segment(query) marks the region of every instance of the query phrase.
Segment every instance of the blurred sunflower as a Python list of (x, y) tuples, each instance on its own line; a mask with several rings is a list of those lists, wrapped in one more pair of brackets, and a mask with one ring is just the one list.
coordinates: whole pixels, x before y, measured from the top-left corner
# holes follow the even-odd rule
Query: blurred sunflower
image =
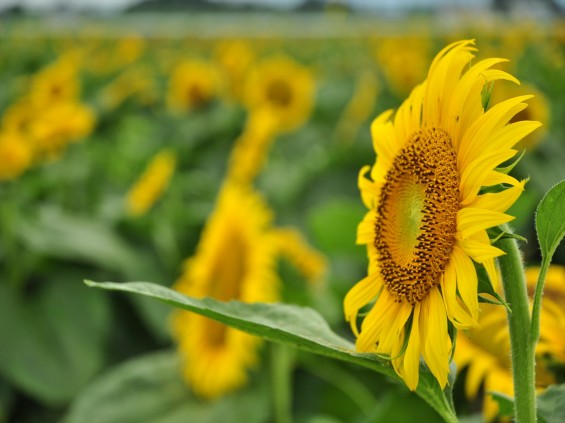
[(532, 120), (545, 123), (539, 130), (534, 132), (525, 137), (517, 144), (516, 148), (521, 149), (533, 149), (543, 140), (547, 133), (546, 128), (551, 125), (550, 118), (549, 100), (546, 95), (531, 85), (522, 83), (520, 86), (513, 84), (498, 84), (493, 89), (491, 99), (495, 104), (503, 99), (526, 94), (526, 93), (534, 95), (528, 102), (529, 107), (516, 114), (509, 122), (515, 122), (523, 120)]
[(0, 133), (0, 181), (14, 179), (24, 172), (32, 163), (33, 155), (31, 147), (27, 141), (18, 132), (4, 131)]
[(279, 131), (291, 131), (303, 124), (309, 116), (313, 106), (315, 91), (315, 83), (313, 75), (310, 69), (297, 63), (288, 57), (280, 56), (265, 60), (257, 64), (251, 69), (246, 85), (245, 100), (249, 109), (253, 111), (260, 108), (268, 110), (277, 118)]
[[(225, 301), (233, 299), (245, 302), (273, 302), (279, 298), (279, 279), (275, 270), (276, 240), (270, 233), (272, 214), (262, 198), (250, 188), (228, 183), (222, 189), (214, 211), (209, 218), (194, 256), (185, 261), (183, 274), (174, 286), (178, 291), (197, 298), (210, 297)], [(188, 383), (199, 396), (212, 399), (234, 390), (248, 382), (247, 370), (258, 361), (257, 347), (262, 343), (261, 339), (244, 333), (193, 313), (177, 312), (173, 318), (173, 328), (184, 363), (183, 373)]]
[[(280, 284), (276, 263), (278, 257), (285, 257), (311, 282), (321, 281), (326, 269), (326, 260), (320, 253), (307, 244), (299, 232), (290, 228), (276, 228), (272, 226), (273, 214), (261, 196), (248, 185), (228, 180), (221, 189), (215, 209), (209, 217), (194, 256), (185, 261), (182, 274), (174, 288), (187, 295), (198, 298), (209, 297), (223, 301), (236, 300), (244, 302), (274, 302), (280, 299)], [(196, 394), (204, 398), (214, 399), (241, 387), (248, 382), (248, 371), (258, 362), (258, 348), (262, 343), (262, 339), (247, 334), (196, 314), (180, 311), (173, 314), (173, 330), (183, 362), (183, 376)]]
[(29, 95), (30, 102), (34, 109), (42, 109), (50, 106), (55, 103), (72, 101), (76, 99), (80, 93), (80, 85), (78, 77), (78, 70), (77, 61), (73, 60), (69, 57), (63, 57), (44, 68), (34, 75), (31, 81)]
[[(479, 326), (468, 331), (458, 333), (454, 359), (458, 369), (468, 368), (465, 383), (465, 393), (468, 399), (476, 398), (482, 385), (485, 393), (483, 401), (483, 414), (486, 421), (492, 421), (498, 414), (498, 403), (487, 393), (498, 392), (510, 396), (514, 394), (510, 357), (510, 342), (506, 312), (502, 307), (489, 304), (482, 304), (479, 319)], [(561, 266), (551, 266), (547, 274), (541, 312), (540, 324), (541, 336), (536, 349), (536, 385), (540, 390), (555, 382), (551, 370), (551, 366), (563, 366), (565, 362), (565, 344), (562, 337), (565, 332), (565, 268)], [(530, 294), (534, 291), (539, 273), (539, 267), (526, 269), (526, 278)]]
[(29, 134), (33, 144), (37, 155), (51, 158), (57, 156), (65, 146), (71, 142), (80, 140), (90, 134), (94, 128), (95, 118), (93, 111), (89, 107), (77, 102), (62, 102), (46, 108), (42, 113), (37, 115), (29, 124)]
[(168, 104), (171, 110), (178, 112), (183, 111), (201, 108), (208, 104), (214, 99), (219, 97), (223, 88), (220, 72), (212, 63), (201, 60), (187, 60), (174, 67), (169, 83), (168, 98)]
[[(516, 154), (513, 146), (541, 124), (527, 121), (508, 124), (509, 120), (527, 106), (524, 102), (529, 96), (511, 98), (484, 112), (481, 93), (486, 82), (502, 79), (518, 82), (513, 76), (491, 67), (504, 59), (485, 59), (469, 67), (475, 42), (467, 40), (448, 45), (433, 60), (426, 80), (414, 89), (408, 99), (402, 103), (393, 119), (390, 109), (376, 118), (371, 128), (377, 159), (374, 166), (361, 169), (359, 182), (362, 198), (369, 211), (358, 227), (357, 243), (367, 245), (369, 260), (368, 275), (350, 290), (344, 301), (345, 316), (357, 336), (356, 347), (358, 351), (379, 353), (389, 356), (395, 370), (412, 391), (418, 386), (420, 355), (442, 387), (446, 386), (452, 345), (448, 330), (448, 323), (460, 329), (469, 329), (477, 324), (478, 314), (477, 275), (472, 261), (483, 265), (492, 281), (498, 280), (493, 258), (505, 253), (491, 245), (486, 229), (510, 221), (513, 217), (504, 213), (521, 194), (525, 183), (497, 171), (496, 167)], [(510, 187), (499, 192), (481, 193), (481, 188), (503, 183)], [(359, 330), (357, 324), (358, 312), (368, 304), (372, 305)], [(371, 169), (371, 181), (364, 176)]]
[(166, 189), (174, 172), (176, 165), (176, 157), (172, 151), (166, 150), (162, 150), (153, 157), (146, 169), (127, 194), (126, 204), (129, 215), (138, 216), (145, 214)]

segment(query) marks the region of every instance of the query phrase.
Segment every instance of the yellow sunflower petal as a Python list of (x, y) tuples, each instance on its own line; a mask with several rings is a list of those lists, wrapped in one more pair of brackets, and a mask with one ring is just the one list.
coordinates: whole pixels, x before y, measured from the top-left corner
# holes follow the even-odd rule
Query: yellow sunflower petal
[(457, 274), (454, 264), (450, 262), (446, 267), (444, 277), (441, 279), (440, 284), (442, 291), (442, 296), (448, 316), (456, 328), (463, 330), (471, 328), (477, 324), (471, 315), (461, 307), (457, 298), (456, 289), (457, 291)]
[(347, 294), (344, 300), (344, 305), (345, 319), (350, 322), (352, 329), (356, 336), (358, 336), (358, 332), (356, 319), (359, 310), (373, 300), (377, 295), (382, 286), (375, 273), (368, 276), (356, 284)]
[(419, 324), (420, 318), (420, 310), (421, 306), (419, 302), (414, 309), (412, 321), (412, 326), (406, 350), (403, 361), (403, 377), (409, 389), (413, 391), (415, 390), (418, 384), (419, 376), (420, 350), (421, 349)]
[(524, 190), (526, 180), (523, 180), (516, 185), (498, 193), (489, 193), (478, 195), (474, 201), (468, 206), (471, 208), (475, 208), (503, 212), (509, 209), (519, 197)]
[(465, 254), (463, 250), (456, 245), (453, 250), (452, 257), (453, 264), (457, 275), (457, 287), (461, 298), (463, 302), (467, 307), (474, 320), (477, 320), (478, 316), (478, 283), (476, 271), (470, 258)]
[(449, 371), (449, 355), (451, 347), (451, 343), (448, 335), (446, 315), (443, 302), (440, 294), (437, 288), (431, 290), (428, 295), (427, 299), (422, 302), (422, 314), (420, 317), (420, 325), (427, 325), (427, 336), (422, 339), (424, 343), (424, 347), (422, 351), (424, 358), (428, 366), (442, 388), (443, 389), (447, 383), (447, 378)]
[(514, 217), (497, 211), (485, 209), (467, 207), (459, 210), (457, 217), (457, 230), (461, 239), (465, 239), (479, 231), (506, 223), (514, 219)]

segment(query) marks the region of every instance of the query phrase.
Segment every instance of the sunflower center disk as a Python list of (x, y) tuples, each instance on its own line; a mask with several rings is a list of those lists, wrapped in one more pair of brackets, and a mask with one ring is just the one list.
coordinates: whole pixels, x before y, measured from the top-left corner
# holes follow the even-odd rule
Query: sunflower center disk
[(414, 133), (395, 158), (387, 174), (381, 193), (375, 226), (375, 244), (381, 274), (386, 287), (396, 301), (415, 304), (421, 301), (433, 287), (439, 283), (440, 276), (444, 270), (455, 242), (457, 212), (460, 208), (459, 197), (459, 173), (457, 167), (456, 155), (449, 136), (445, 131), (435, 128), (423, 128)]
[(269, 85), (267, 89), (267, 96), (269, 100), (273, 103), (284, 107), (289, 105), (292, 99), (292, 93), (287, 83), (283, 81), (279, 80), (273, 80)]

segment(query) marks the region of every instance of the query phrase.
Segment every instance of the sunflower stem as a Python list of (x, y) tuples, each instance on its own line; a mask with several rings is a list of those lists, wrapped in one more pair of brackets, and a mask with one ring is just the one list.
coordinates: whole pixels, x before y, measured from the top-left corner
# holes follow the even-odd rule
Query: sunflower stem
[(508, 318), (511, 344), (512, 370), (514, 382), (515, 399), (514, 401), (515, 421), (519, 423), (531, 423), (536, 421), (535, 373), (534, 360), (534, 349), (530, 340), (530, 321), (529, 306), (525, 276), (521, 257), (516, 240), (511, 238), (499, 240), (498, 246), (507, 253), (499, 258), (505, 297), (511, 308), (511, 312), (507, 313)]
[(278, 344), (271, 344), (271, 372), (273, 400), (276, 423), (292, 423), (291, 400), (292, 387), (291, 376), (294, 359), (294, 351), (287, 346)]

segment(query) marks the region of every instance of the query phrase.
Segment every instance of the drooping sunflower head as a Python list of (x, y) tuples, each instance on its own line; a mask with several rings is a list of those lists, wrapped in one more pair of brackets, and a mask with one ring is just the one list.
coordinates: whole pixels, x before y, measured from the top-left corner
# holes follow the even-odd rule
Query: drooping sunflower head
[(252, 110), (266, 108), (278, 119), (280, 131), (290, 131), (303, 124), (310, 114), (314, 102), (315, 86), (313, 76), (309, 68), (299, 64), (287, 57), (281, 56), (265, 60), (253, 67), (247, 80), (245, 97), (247, 106)]
[[(259, 195), (246, 186), (228, 183), (222, 189), (215, 209), (207, 222), (195, 255), (185, 262), (184, 271), (175, 288), (183, 293), (197, 298), (210, 297), (224, 301), (237, 300), (244, 302), (272, 302), (278, 299), (279, 283), (275, 265), (277, 246), (274, 238), (271, 234), (271, 213)], [(177, 312), (173, 318), (173, 328), (184, 363), (183, 375), (196, 394), (212, 399), (243, 386), (248, 381), (248, 370), (257, 362), (260, 339), (193, 313)]]
[(177, 112), (201, 108), (205, 106), (220, 95), (222, 88), (222, 79), (220, 74), (218, 68), (211, 63), (203, 60), (186, 60), (176, 66), (173, 70), (169, 83), (168, 100), (168, 104), (171, 109)]
[[(433, 60), (426, 80), (416, 87), (395, 113), (388, 111), (376, 118), (371, 128), (377, 160), (372, 167), (367, 166), (360, 171), (359, 184), (363, 201), (369, 210), (358, 229), (357, 243), (367, 245), (369, 260), (369, 275), (351, 289), (344, 301), (345, 315), (357, 336), (357, 350), (389, 355), (396, 371), (412, 390), (417, 387), (421, 355), (442, 387), (446, 385), (452, 344), (448, 331), (448, 324), (464, 330), (475, 326), (478, 316), (477, 275), (474, 264), (483, 265), (491, 281), (497, 279), (494, 258), (504, 253), (492, 245), (486, 230), (512, 220), (505, 212), (520, 195), (525, 184), (497, 170), (497, 166), (516, 155), (514, 145), (541, 124), (528, 121), (509, 123), (512, 117), (528, 106), (523, 102), (530, 96), (512, 98), (484, 110), (482, 89), (492, 81), (504, 79), (519, 83), (514, 77), (492, 66), (505, 61), (497, 58), (483, 60), (471, 65), (475, 50), (473, 41), (460, 41), (445, 47)], [(358, 329), (357, 319), (360, 309), (372, 303), (372, 307)], [(495, 187), (486, 192), (483, 187)]]

